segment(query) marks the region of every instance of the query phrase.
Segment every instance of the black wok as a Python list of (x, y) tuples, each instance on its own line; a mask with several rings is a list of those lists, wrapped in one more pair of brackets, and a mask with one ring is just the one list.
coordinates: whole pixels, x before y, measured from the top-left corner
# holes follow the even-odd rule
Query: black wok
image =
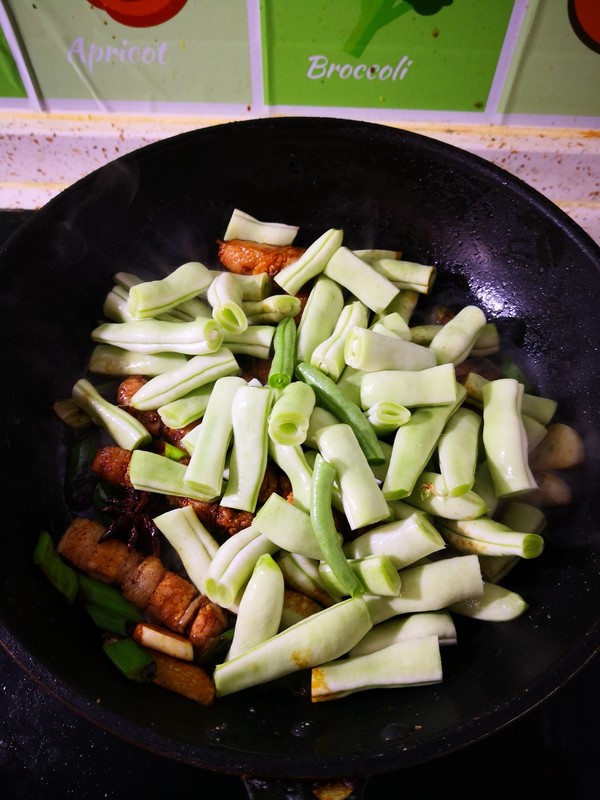
[[(0, 640), (17, 661), (52, 693), (92, 722), (139, 746), (181, 762), (244, 777), (252, 796), (301, 797), (305, 784), (289, 788), (287, 780), (326, 781), (341, 777), (355, 780), (357, 797), (362, 777), (425, 762), (463, 748), (507, 726), (545, 700), (594, 656), (600, 642), (599, 542), (595, 492), (599, 482), (600, 252), (590, 238), (556, 207), (521, 182), (479, 158), (425, 137), (372, 124), (331, 119), (285, 118), (227, 124), (185, 134), (125, 156), (78, 182), (34, 215), (0, 254), (1, 406), (3, 414), (3, 552), (0, 561)], [(581, 432), (587, 451), (586, 463), (567, 475), (575, 496), (570, 508), (550, 511), (544, 556), (516, 568), (504, 582), (527, 598), (530, 611), (512, 623), (495, 624), (458, 620), (459, 645), (444, 650), (444, 683), (438, 686), (392, 691), (375, 691), (311, 707), (304, 675), (221, 699), (211, 709), (123, 680), (100, 652), (95, 629), (55, 593), (30, 562), (37, 533), (44, 527), (58, 537), (73, 516), (63, 497), (65, 430), (50, 409), (54, 400), (69, 395), (74, 381), (84, 374), (90, 349), (89, 332), (101, 315), (102, 301), (118, 269), (156, 277), (190, 259), (215, 264), (215, 244), (235, 206), (257, 216), (301, 225), (298, 243), (307, 244), (328, 227), (342, 227), (349, 247), (402, 248), (405, 258), (439, 266), (438, 290), (450, 302), (475, 302), (497, 323), (510, 351), (543, 394), (559, 400), (560, 418)]]

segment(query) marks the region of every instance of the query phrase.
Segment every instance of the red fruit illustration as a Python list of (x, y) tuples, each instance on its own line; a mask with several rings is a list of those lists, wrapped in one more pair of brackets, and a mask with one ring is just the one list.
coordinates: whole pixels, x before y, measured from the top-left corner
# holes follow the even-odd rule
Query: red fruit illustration
[(106, 12), (111, 18), (120, 23), (132, 27), (152, 27), (163, 23), (174, 17), (186, 4), (187, 0), (88, 0), (92, 5)]
[(580, 40), (588, 47), (598, 53), (600, 53), (600, 2), (597, 0), (569, 0), (568, 7), (569, 18), (572, 28)]

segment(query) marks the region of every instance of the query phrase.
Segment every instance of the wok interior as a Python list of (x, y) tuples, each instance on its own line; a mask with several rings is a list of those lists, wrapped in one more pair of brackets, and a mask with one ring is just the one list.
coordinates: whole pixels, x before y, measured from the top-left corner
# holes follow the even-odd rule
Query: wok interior
[[(598, 250), (565, 216), (517, 181), (472, 156), (416, 135), (362, 123), (298, 118), (235, 123), (186, 134), (116, 161), (73, 186), (39, 212), (11, 243), (1, 258), (2, 394), (5, 445), (4, 550), (0, 563), (0, 600), (5, 643), (22, 664), (75, 709), (115, 733), (164, 755), (227, 772), (305, 777), (361, 773), (398, 768), (441, 755), (493, 732), (528, 710), (567, 679), (598, 647), (598, 540), (594, 502), (598, 476), (599, 271)], [(52, 401), (69, 395), (73, 383), (84, 374), (91, 347), (89, 333), (102, 315), (102, 301), (119, 269), (157, 278), (189, 259), (216, 266), (216, 245), (235, 206), (262, 219), (301, 225), (297, 243), (308, 244), (329, 227), (343, 228), (348, 247), (401, 248), (404, 258), (439, 266), (436, 294), (453, 303), (475, 302), (497, 323), (514, 355), (544, 394), (559, 400), (560, 418), (578, 429), (587, 444), (587, 462), (568, 476), (577, 498), (572, 508), (551, 512), (544, 556), (516, 568), (503, 583), (526, 596), (531, 610), (515, 622), (495, 624), (458, 620), (458, 646), (443, 649), (444, 683), (435, 686), (358, 694), (343, 700), (311, 706), (306, 674), (221, 699), (208, 710), (158, 689), (125, 682), (101, 653), (98, 634), (82, 611), (66, 606), (30, 563), (34, 541), (43, 527), (59, 537), (72, 516), (63, 499), (64, 429), (51, 410)]]

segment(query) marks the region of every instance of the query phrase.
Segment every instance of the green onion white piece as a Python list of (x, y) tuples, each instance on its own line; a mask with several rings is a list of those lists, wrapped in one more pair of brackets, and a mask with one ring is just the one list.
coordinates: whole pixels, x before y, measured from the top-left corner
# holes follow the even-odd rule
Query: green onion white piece
[(364, 412), (365, 415), (374, 429), (378, 436), (384, 436), (396, 430), (402, 425), (406, 424), (409, 420), (411, 416), (411, 411), (405, 407), (395, 403), (381, 401), (383, 402), (376, 403)]
[(458, 520), (442, 519), (437, 521), (438, 528), (443, 537), (458, 551), (494, 556), (518, 556), (524, 559), (537, 558), (544, 550), (544, 539), (539, 534), (512, 530), (506, 525), (486, 517), (476, 519), (464, 519)]
[(435, 355), (438, 364), (450, 363), (457, 365), (461, 363), (469, 356), (474, 344), (487, 322), (484, 312), (476, 306), (470, 305), (461, 309), (451, 320), (446, 323), (433, 339), (429, 346)]
[(528, 604), (520, 594), (499, 585), (485, 581), (483, 594), (478, 597), (467, 598), (449, 605), (449, 610), (454, 613), (475, 619), (493, 622), (512, 621), (528, 611)]
[(453, 364), (443, 364), (417, 371), (405, 370), (386, 370), (365, 373), (361, 382), (361, 406), (365, 410), (379, 401), (390, 401), (409, 407), (442, 405), (454, 403), (457, 398), (457, 384)]
[(308, 281), (322, 273), (332, 256), (341, 245), (343, 238), (343, 231), (338, 229), (329, 229), (314, 241), (297, 260), (280, 270), (273, 279), (288, 295), (295, 295)]
[(398, 259), (382, 258), (372, 262), (374, 269), (393, 283), (400, 289), (416, 291), (422, 294), (430, 294), (436, 279), (437, 272), (436, 267)]
[(133, 318), (144, 319), (155, 317), (169, 310), (183, 302), (191, 299), (199, 295), (209, 287), (213, 278), (209, 269), (200, 262), (186, 262), (161, 279), (139, 283), (129, 288), (128, 308)]
[(440, 646), (453, 645), (457, 644), (457, 634), (456, 627), (450, 613), (445, 610), (415, 613), (401, 617), (392, 618), (373, 627), (349, 653), (349, 657), (353, 657), (375, 652), (398, 642), (430, 636), (437, 636)]
[(440, 436), (448, 420), (464, 399), (466, 393), (460, 384), (456, 384), (457, 400), (453, 403), (429, 407), (424, 406), (413, 410), (410, 420), (398, 429), (394, 437), (389, 464), (382, 488), (383, 494), (388, 501), (399, 500), (410, 495), (436, 448)]
[(399, 571), (402, 584), (401, 594), (397, 597), (363, 595), (369, 609), (374, 626), (397, 615), (426, 611), (435, 611), (445, 609), (452, 604), (483, 595), (484, 585), (480, 570), (479, 561), (476, 555), (461, 555), (410, 567)]
[(210, 497), (217, 497), (221, 495), (223, 483), (223, 475), (227, 456), (231, 442), (233, 429), (232, 410), (235, 396), (240, 388), (248, 386), (242, 377), (234, 376), (227, 376), (219, 379), (213, 384), (204, 415), (197, 434), (194, 439), (194, 446), (185, 475), (185, 482), (198, 492)]
[[(401, 579), (390, 558), (384, 555), (373, 555), (362, 558), (348, 560), (348, 564), (358, 579), (363, 591), (372, 595), (396, 596), (400, 593), (401, 585)], [(333, 596), (341, 598), (349, 594), (346, 586), (340, 582), (330, 564), (326, 561), (321, 561), (319, 565), (321, 576), (327, 588)]]
[(358, 327), (354, 327), (347, 335), (344, 348), (344, 357), (346, 364), (356, 369), (371, 372), (376, 372), (386, 370), (403, 370), (418, 371), (428, 369), (436, 366), (435, 356), (430, 349), (394, 336), (383, 334), (374, 330)]
[(182, 428), (201, 418), (205, 413), (214, 384), (211, 383), (193, 390), (183, 397), (170, 403), (161, 406), (156, 410), (165, 426), (175, 429)]
[(329, 662), (313, 668), (311, 674), (311, 702), (320, 702), (338, 699), (359, 691), (372, 689), (395, 688), (433, 684), (442, 682), (443, 674), (439, 643), (436, 635), (417, 639), (402, 641), (374, 653)]
[(360, 640), (371, 627), (370, 615), (363, 599), (356, 597), (342, 601), (299, 622), (233, 659), (217, 665), (214, 672), (216, 695), (220, 697), (259, 684), (273, 680), (296, 671), (313, 667), (343, 655)]
[(240, 368), (238, 363), (229, 349), (223, 347), (214, 353), (199, 355), (191, 358), (181, 367), (155, 377), (150, 380), (135, 393), (131, 400), (132, 406), (139, 410), (154, 410), (166, 404), (185, 396), (195, 389), (215, 381), (219, 378), (229, 375), (239, 374)]
[(285, 387), (279, 397), (275, 400), (270, 413), (268, 425), (269, 438), (276, 443), (283, 445), (301, 445), (305, 441), (311, 416), (315, 406), (315, 393), (309, 385), (298, 381), (294, 381)]
[(321, 428), (316, 435), (319, 451), (323, 457), (336, 471), (340, 488), (344, 510), (351, 529), (354, 530), (387, 519), (390, 513), (385, 497), (379, 487), (365, 455), (351, 426), (344, 423)]
[(191, 582), (197, 587), (201, 594), (205, 594), (205, 581), (211, 561), (217, 551), (219, 546), (217, 542), (203, 525), (194, 511), (192, 506), (188, 505), (164, 513), (154, 517), (153, 521), (177, 552)]
[(126, 411), (105, 399), (91, 382), (82, 378), (75, 383), (72, 389), (72, 398), (78, 407), (87, 413), (94, 423), (104, 429), (120, 447), (130, 450), (134, 450), (150, 443), (152, 437), (147, 428), (138, 420)]
[(231, 412), (233, 431), (233, 441), (229, 466), (229, 480), (221, 500), (222, 505), (251, 512), (255, 511), (259, 492), (266, 468), (268, 453), (268, 421), (272, 400), (272, 391), (267, 387), (257, 387), (246, 385), (238, 389), (233, 400)]
[(243, 303), (243, 289), (233, 273), (225, 271), (219, 273), (214, 279), (208, 288), (206, 297), (212, 309), (212, 316), (216, 323), (225, 331), (236, 334), (242, 333), (248, 328), (248, 320), (242, 307)]
[[(257, 301), (243, 301), (242, 308), (247, 318), (249, 325), (253, 325), (266, 324), (270, 323), (275, 324), (288, 317), (295, 317), (300, 313), (301, 307), (301, 302), (299, 298), (293, 295), (281, 294), (274, 294)], [(282, 274), (283, 271), (277, 274)]]
[(322, 549), (316, 537), (310, 514), (291, 504), (279, 495), (273, 493), (256, 513), (253, 522), (253, 527), (280, 548), (309, 558), (318, 560), (323, 558)]
[(345, 355), (346, 343), (351, 331), (357, 328), (366, 328), (369, 314), (367, 307), (361, 302), (357, 300), (351, 300), (345, 305), (336, 321), (334, 328), (330, 336), (315, 347), (311, 356), (310, 363), (329, 377), (336, 383), (346, 366)]
[(372, 528), (344, 544), (344, 552), (349, 559), (365, 558), (371, 555), (384, 555), (389, 557), (396, 569), (402, 569), (433, 553), (446, 549), (444, 539), (433, 524), (422, 514), (410, 508), (410, 515)]
[(175, 461), (168, 457), (145, 450), (138, 449), (133, 451), (129, 465), (129, 478), (133, 487), (139, 491), (152, 492), (165, 495), (171, 495), (179, 497), (187, 497), (203, 501), (209, 501), (215, 498), (199, 492), (185, 482), (186, 465)]
[(504, 498), (520, 494), (536, 488), (537, 484), (528, 464), (528, 445), (521, 416), (521, 405), (524, 386), (514, 378), (502, 378), (488, 382), (482, 389), (483, 403), (483, 442), (488, 464), (498, 498)]
[(266, 553), (273, 554), (279, 549), (251, 525), (223, 541), (213, 558), (207, 572), (205, 582), (205, 590), (209, 599), (225, 608), (231, 609), (238, 606), (240, 596), (252, 573), (257, 560), (262, 555)]
[(324, 270), (324, 274), (344, 287), (349, 293), (362, 302), (375, 313), (383, 313), (390, 305), (400, 290), (386, 278), (380, 274), (369, 264), (357, 256), (346, 247), (340, 246), (329, 260)]
[(470, 409), (461, 407), (450, 417), (438, 442), (438, 455), (440, 471), (443, 477), (448, 494), (452, 497), (464, 494), (472, 489), (478, 460), (479, 448), (479, 440), (482, 423), (481, 415)]
[(198, 318), (190, 322), (171, 322), (154, 319), (135, 320), (118, 323), (102, 323), (93, 330), (91, 335), (92, 341), (113, 345), (141, 353), (150, 353), (173, 352), (188, 355), (196, 355), (216, 352), (222, 345), (223, 333), (213, 319)]
[(290, 481), (295, 506), (303, 511), (310, 512), (310, 494), (312, 479), (312, 468), (308, 462), (303, 448), (299, 445), (285, 445), (279, 444), (270, 438), (268, 444), (270, 457), (284, 473)]
[(410, 495), (404, 499), (407, 503), (430, 515), (434, 515), (445, 520), (463, 520), (474, 519), (487, 513), (488, 508), (482, 497), (472, 490), (468, 490), (460, 495), (449, 496), (443, 476), (439, 473), (425, 470), (419, 477)]
[(241, 333), (223, 332), (223, 345), (229, 349), (234, 355), (246, 355), (267, 360), (271, 356), (275, 327), (268, 324), (253, 324)]
[(152, 377), (182, 366), (187, 362), (187, 358), (184, 354), (168, 352), (152, 354), (141, 353), (125, 349), (114, 345), (104, 344), (98, 344), (93, 350), (88, 365), (89, 371), (95, 374), (110, 376), (141, 375)]
[(310, 363), (313, 352), (316, 347), (332, 335), (336, 322), (344, 307), (344, 294), (339, 284), (324, 275), (319, 275), (315, 281), (302, 312), (298, 326), (297, 337), (296, 360)]
[(276, 635), (280, 626), (284, 595), (284, 580), (281, 570), (270, 554), (266, 553), (258, 558), (249, 580), (245, 587), (239, 603), (231, 645), (226, 657), (227, 662)]
[(224, 241), (235, 239), (246, 240), (273, 245), (288, 245), (293, 242), (299, 229), (297, 226), (276, 222), (267, 222), (261, 221), (241, 210), (236, 208), (232, 213), (224, 235)]

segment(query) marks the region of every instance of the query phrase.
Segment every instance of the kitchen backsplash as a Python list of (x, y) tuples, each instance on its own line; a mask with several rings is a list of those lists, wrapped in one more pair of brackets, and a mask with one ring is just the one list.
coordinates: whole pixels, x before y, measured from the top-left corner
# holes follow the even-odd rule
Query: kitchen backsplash
[(1, 0), (0, 5), (0, 110), (55, 112), (178, 114), (232, 118), (278, 114), (314, 114), (400, 122), (404, 121), (467, 124), (507, 124), (594, 128), (600, 120), (600, 3), (596, 0), (290, 0), (52, 0)]

